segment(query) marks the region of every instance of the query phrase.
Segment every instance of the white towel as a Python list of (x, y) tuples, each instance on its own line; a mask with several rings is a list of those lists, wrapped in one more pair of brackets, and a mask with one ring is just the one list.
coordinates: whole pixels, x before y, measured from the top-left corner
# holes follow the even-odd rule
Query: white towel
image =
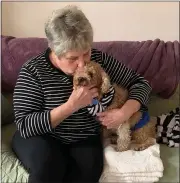
[(123, 152), (116, 152), (112, 145), (111, 147), (110, 145), (106, 147), (104, 151), (105, 153), (105, 165), (104, 170), (100, 179), (100, 182), (156, 182), (160, 179), (159, 178), (163, 176), (163, 171), (164, 169), (162, 161), (160, 158), (160, 148), (159, 144), (156, 144), (142, 151), (136, 151), (130, 150)]

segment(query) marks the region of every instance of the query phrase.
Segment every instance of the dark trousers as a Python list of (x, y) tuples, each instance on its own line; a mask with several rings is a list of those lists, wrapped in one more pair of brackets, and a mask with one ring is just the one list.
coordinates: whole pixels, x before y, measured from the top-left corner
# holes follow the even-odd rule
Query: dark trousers
[(12, 144), (13, 150), (26, 169), (30, 174), (28, 183), (46, 183), (44, 182), (53, 183), (58, 183), (65, 182), (97, 183), (101, 175), (103, 168), (103, 149), (101, 137), (100, 135), (95, 136), (83, 141), (69, 145), (61, 143), (61, 141), (54, 138), (46, 135), (42, 136), (38, 136), (27, 139), (22, 138), (18, 130), (13, 137)]

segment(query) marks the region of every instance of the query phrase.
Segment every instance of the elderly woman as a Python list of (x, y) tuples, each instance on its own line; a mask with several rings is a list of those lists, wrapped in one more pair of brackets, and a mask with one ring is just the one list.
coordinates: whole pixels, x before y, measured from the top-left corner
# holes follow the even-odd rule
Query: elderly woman
[[(18, 78), (14, 92), (14, 100), (15, 122), (17, 126), (17, 131), (13, 138), (13, 149), (19, 159), (30, 174), (29, 178), (29, 182), (33, 183), (56, 182), (84, 182), (97, 183), (100, 177), (103, 169), (103, 147), (101, 137), (101, 125), (105, 125), (109, 128), (116, 128), (138, 110), (146, 110), (146, 105), (148, 101), (151, 88), (147, 81), (142, 77), (112, 57), (100, 51), (91, 48), (93, 40), (93, 31), (90, 23), (82, 11), (75, 6), (66, 6), (68, 7), (55, 11), (45, 24), (45, 31), (49, 46), (44, 52), (31, 59), (23, 65)], [(114, 110), (98, 114), (99, 120), (88, 114), (87, 106), (92, 103), (92, 99), (98, 95), (97, 89), (93, 87), (82, 87), (76, 90), (73, 90), (72, 78), (75, 71), (84, 67), (91, 60), (100, 63), (105, 70), (109, 74), (111, 81), (126, 87), (129, 91), (129, 99), (121, 109)]]

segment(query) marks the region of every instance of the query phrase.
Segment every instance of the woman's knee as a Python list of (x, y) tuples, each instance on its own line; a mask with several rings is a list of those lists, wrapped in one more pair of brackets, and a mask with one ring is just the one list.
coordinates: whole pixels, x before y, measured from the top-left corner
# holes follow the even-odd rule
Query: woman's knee
[(47, 182), (47, 181), (51, 182), (58, 181), (56, 180), (61, 181), (63, 176), (64, 176), (66, 168), (66, 159), (57, 147), (58, 145), (54, 142), (42, 137), (33, 137), (29, 139), (25, 139), (20, 136), (20, 134), (16, 133), (13, 138), (13, 149), (15, 153), (24, 166), (30, 174), (29, 181), (30, 182)]
[(37, 163), (32, 163), (30, 173), (30, 179), (33, 180), (28, 182), (43, 182), (41, 183), (48, 182), (57, 182), (61, 183), (64, 178), (65, 175), (67, 170), (67, 160), (65, 157), (64, 158), (60, 152), (58, 157), (57, 155), (56, 155), (52, 152), (48, 150), (48, 152), (46, 152), (46, 156), (41, 157), (39, 162)]
[(57, 158), (52, 156), (54, 155), (51, 153), (47, 153), (47, 156), (39, 159), (41, 160), (37, 163), (32, 163), (31, 165), (30, 172), (30, 176), (32, 180), (32, 181), (29, 182), (62, 182), (63, 179), (67, 169), (67, 162), (62, 157), (61, 159), (57, 157)]
[(27, 139), (23, 139), (25, 138), (21, 137), (20, 133), (17, 131), (14, 136), (12, 142), (12, 148), (17, 157), (28, 170), (28, 171), (32, 169), (32, 170), (41, 168), (41, 166), (49, 161), (50, 161), (52, 152), (47, 141), (41, 137), (34, 137)]

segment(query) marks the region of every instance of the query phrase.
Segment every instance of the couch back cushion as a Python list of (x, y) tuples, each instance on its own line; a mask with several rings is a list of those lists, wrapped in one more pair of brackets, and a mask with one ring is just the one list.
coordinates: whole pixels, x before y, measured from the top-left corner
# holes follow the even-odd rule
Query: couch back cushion
[[(153, 41), (150, 40), (146, 41), (121, 41), (99, 42), (94, 42), (93, 47), (98, 49), (111, 55), (126, 65), (145, 77), (150, 83), (155, 93), (160, 95), (161, 97), (168, 98), (174, 93), (177, 87), (179, 80), (177, 72), (179, 72), (180, 68), (179, 59), (179, 42), (169, 42), (165, 43), (157, 39)], [(47, 40), (44, 38), (17, 38), (10, 36), (1, 36), (2, 44), (2, 92), (10, 92), (12, 93), (20, 70), (22, 65), (31, 58), (38, 55), (48, 47)]]
[(47, 47), (47, 43), (45, 39), (41, 38), (17, 38), (10, 36), (1, 36), (2, 46), (2, 91), (5, 92), (13, 92), (18, 75), (23, 64), (24, 63), (29, 59), (35, 56), (41, 52)]

